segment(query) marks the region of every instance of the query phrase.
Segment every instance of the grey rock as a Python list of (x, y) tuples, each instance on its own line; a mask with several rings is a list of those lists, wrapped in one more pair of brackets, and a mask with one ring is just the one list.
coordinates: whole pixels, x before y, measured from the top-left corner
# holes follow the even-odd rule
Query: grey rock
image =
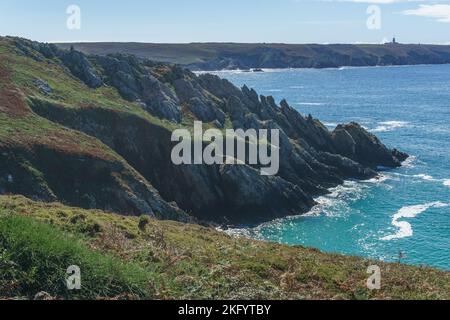
[(332, 137), (336, 150), (343, 155), (354, 160), (359, 163), (372, 168), (375, 168), (379, 166), (388, 167), (396, 167), (400, 166), (402, 161), (406, 159), (407, 155), (396, 150), (390, 150), (375, 136), (356, 123), (351, 123), (346, 125), (339, 125), (334, 131)]
[(49, 95), (52, 94), (53, 90), (52, 89), (48, 83), (40, 79), (35, 79), (33, 82), (37, 87), (40, 92), (45, 95)]
[(106, 77), (106, 82), (116, 88), (125, 99), (138, 102), (145, 110), (154, 115), (175, 122), (181, 122), (182, 117), (180, 103), (178, 98), (171, 90), (171, 89), (154, 77), (135, 57), (124, 55), (114, 55), (103, 57), (96, 57), (98, 63), (102, 66), (105, 71)]
[(101, 78), (97, 73), (88, 60), (85, 55), (77, 51), (72, 50), (67, 52), (59, 52), (58, 55), (62, 62), (71, 72), (75, 76), (81, 80), (87, 85), (92, 88), (97, 88), (103, 85), (103, 82)]
[(188, 106), (189, 104), (189, 110), (200, 120), (204, 122), (211, 122), (215, 121), (221, 125), (222, 127), (225, 120), (225, 116), (224, 112), (218, 109), (214, 106), (209, 103), (204, 103), (199, 97), (194, 97), (189, 100)]
[(220, 174), (224, 185), (223, 189), (226, 197), (230, 201), (229, 206), (236, 215), (232, 217), (234, 222), (241, 221), (248, 223), (256, 223), (266, 219), (270, 219), (292, 215), (299, 215), (309, 210), (315, 203), (311, 196), (309, 196), (299, 187), (286, 181), (279, 177), (273, 176), (261, 176), (259, 171), (244, 165), (223, 165), (220, 170)]

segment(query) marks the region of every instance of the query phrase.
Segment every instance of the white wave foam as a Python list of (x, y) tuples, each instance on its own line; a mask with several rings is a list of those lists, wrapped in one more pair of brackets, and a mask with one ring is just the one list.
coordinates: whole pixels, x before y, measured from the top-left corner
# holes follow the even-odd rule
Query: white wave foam
[(266, 92), (281, 92), (284, 90), (280, 89), (269, 89), (265, 90), (262, 91)]
[(438, 181), (431, 176), (426, 174), (418, 174), (416, 175), (411, 176), (413, 177), (422, 179), (426, 181)]
[(406, 159), (406, 160), (402, 162), (402, 166), (407, 168), (411, 168), (415, 167), (415, 165), (417, 158), (416, 156), (411, 156)]
[(218, 228), (216, 229), (231, 236), (249, 238), (264, 239), (261, 235), (261, 230), (268, 228), (273, 229), (279, 229), (289, 224), (290, 221), (294, 221), (300, 218), (316, 217), (322, 215), (333, 217), (340, 215), (345, 214), (348, 209), (348, 201), (356, 201), (364, 196), (364, 189), (368, 188), (368, 186), (356, 181), (345, 181), (342, 185), (329, 189), (329, 194), (316, 198), (317, 205), (313, 207), (310, 211), (305, 214), (290, 216), (273, 220), (269, 222), (264, 223), (252, 228), (244, 227), (238, 227), (226, 229)]
[(342, 185), (329, 189), (329, 194), (316, 198), (315, 200), (318, 204), (309, 211), (305, 216), (314, 216), (323, 215), (330, 216), (343, 215), (349, 210), (348, 203), (354, 201), (361, 199), (365, 194), (364, 190), (370, 186), (356, 181), (345, 181)]
[(412, 227), (410, 223), (405, 221), (400, 221), (400, 219), (407, 218), (414, 218), (418, 215), (426, 211), (431, 208), (439, 208), (448, 206), (449, 205), (441, 202), (431, 202), (433, 203), (420, 204), (422, 205), (407, 206), (400, 209), (393, 217), (392, 221), (392, 225), (400, 229), (398, 231), (396, 234), (387, 236), (380, 239), (380, 240), (387, 241), (409, 237), (413, 236), (413, 231)]
[(324, 105), (324, 103), (310, 102), (299, 102), (295, 104), (297, 105), (312, 106), (320, 106)]
[(379, 174), (378, 176), (368, 180), (366, 180), (363, 182), (373, 183), (377, 184), (382, 183), (388, 180), (392, 179), (392, 176), (391, 176), (387, 174)]
[(447, 187), (450, 187), (450, 179), (439, 179), (427, 174), (420, 174), (412, 175), (397, 173), (392, 173), (392, 175), (397, 176), (409, 178), (423, 179), (422, 180), (430, 182), (434, 182), (443, 183), (441, 184)]
[(392, 131), (399, 128), (407, 127), (409, 124), (409, 122), (403, 121), (386, 121), (384, 122), (378, 122), (379, 126), (374, 129), (370, 130), (373, 132), (387, 132)]
[(303, 89), (306, 87), (302, 86), (291, 86), (288, 88), (293, 89)]
[(449, 186), (450, 188), (450, 179), (437, 179), (429, 175), (425, 174), (416, 174), (418, 175), (414, 175), (411, 177), (418, 178), (422, 179), (426, 181), (439, 182), (443, 182), (441, 183), (445, 186)]

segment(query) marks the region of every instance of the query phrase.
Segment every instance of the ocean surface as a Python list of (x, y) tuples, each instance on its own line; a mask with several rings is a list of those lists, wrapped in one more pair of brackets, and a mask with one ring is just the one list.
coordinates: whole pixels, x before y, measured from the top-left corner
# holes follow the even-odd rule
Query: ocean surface
[(331, 194), (317, 199), (319, 204), (305, 216), (285, 218), (250, 228), (233, 229), (227, 232), (294, 245), (301, 245), (318, 248), (323, 251), (368, 257), (388, 261), (399, 261), (410, 264), (431, 266), (450, 270), (450, 65), (429, 66), (373, 67), (364, 68), (271, 70), (263, 73), (221, 72), (215, 73), (239, 86), (246, 84), (264, 95), (273, 95), (279, 103), (283, 97), (302, 114), (312, 114), (332, 130), (337, 124), (356, 121), (381, 138), (388, 147), (395, 147), (412, 155), (402, 168), (383, 172), (380, 180), (362, 181), (347, 181), (344, 185), (331, 190)]

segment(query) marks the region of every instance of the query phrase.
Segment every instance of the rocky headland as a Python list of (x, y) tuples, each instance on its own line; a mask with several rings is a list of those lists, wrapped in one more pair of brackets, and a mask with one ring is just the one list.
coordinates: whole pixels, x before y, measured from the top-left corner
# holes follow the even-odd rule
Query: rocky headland
[[(341, 125), (331, 132), (318, 119), (300, 114), (284, 100), (277, 104), (273, 97), (260, 95), (249, 87), (237, 88), (228, 81), (209, 74), (197, 75), (180, 66), (143, 59), (127, 54), (87, 55), (72, 48), (65, 50), (51, 44), (45, 44), (17, 38), (0, 38), (0, 192), (4, 194), (20, 194), (35, 200), (50, 202), (56, 201), (76, 207), (107, 210), (126, 215), (147, 214), (157, 218), (185, 221), (203, 221), (232, 224), (243, 223), (256, 223), (290, 215), (298, 215), (308, 212), (315, 203), (314, 198), (349, 179), (368, 179), (376, 176), (378, 167), (398, 167), (409, 155), (386, 147), (379, 139), (356, 123)], [(280, 170), (278, 176), (260, 176), (258, 168), (246, 165), (174, 165), (171, 161), (171, 132), (177, 128), (189, 128), (195, 119), (202, 121), (212, 128), (273, 129), (280, 129)]]

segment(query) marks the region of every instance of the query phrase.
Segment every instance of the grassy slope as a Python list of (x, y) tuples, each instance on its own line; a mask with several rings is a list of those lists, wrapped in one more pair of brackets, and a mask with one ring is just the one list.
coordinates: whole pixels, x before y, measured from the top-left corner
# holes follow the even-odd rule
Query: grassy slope
[[(172, 128), (172, 124), (168, 121), (162, 120), (152, 116), (136, 104), (127, 101), (122, 98), (114, 88), (104, 86), (94, 90), (89, 88), (83, 83), (64, 70), (57, 61), (50, 61), (48, 60), (39, 62), (27, 57), (22, 56), (17, 54), (10, 40), (1, 37), (0, 42), (0, 52), (11, 74), (11, 81), (22, 92), (24, 96), (36, 99), (46, 100), (54, 104), (67, 108), (100, 108), (132, 115), (140, 117), (154, 124)], [(39, 92), (33, 81), (37, 79), (41, 79), (48, 83), (54, 92), (47, 96)]]
[[(450, 274), (430, 269), (369, 261), (359, 258), (320, 253), (316, 250), (234, 238), (212, 229), (173, 222), (148, 220), (135, 217), (125, 217), (98, 211), (88, 211), (56, 204), (37, 203), (20, 196), (1, 196), (0, 201), (0, 241), (4, 251), (0, 255), (0, 296), (32, 297), (37, 291), (44, 290), (55, 296), (65, 298), (120, 297), (171, 299), (181, 298), (196, 299), (212, 299), (216, 298), (237, 299), (327, 299), (450, 299)], [(75, 295), (63, 289), (60, 279), (70, 264), (78, 264), (82, 269), (83, 289)], [(375, 263), (382, 268), (382, 290), (370, 292), (365, 286), (367, 266)]]
[[(177, 128), (175, 124), (167, 120), (153, 116), (144, 110), (137, 104), (124, 100), (114, 88), (106, 86), (101, 87), (95, 90), (88, 87), (61, 67), (57, 61), (37, 61), (17, 54), (11, 40), (0, 38), (0, 70), (8, 74), (0, 76), (0, 90), (12, 85), (15, 92), (19, 95), (23, 118), (13, 119), (8, 112), (2, 112), (5, 104), (1, 99), (4, 94), (4, 89), (0, 98), (0, 141), (6, 141), (10, 142), (28, 140), (32, 137), (54, 137), (66, 130), (76, 137), (79, 141), (84, 142), (88, 136), (84, 135), (84, 139), (72, 130), (68, 130), (32, 113), (29, 107), (30, 99), (47, 103), (75, 111), (81, 109), (105, 109), (109, 111), (118, 113), (125, 117), (131, 116), (138, 117), (152, 124), (166, 128), (171, 131)], [(35, 79), (40, 79), (48, 83), (52, 90), (50, 95), (43, 95), (34, 83)], [(187, 117), (180, 126), (191, 129), (194, 119)], [(100, 148), (107, 153), (111, 151), (106, 148)], [(15, 109), (19, 103), (14, 103)], [(41, 132), (42, 129), (50, 131)]]
[[(98, 140), (76, 131), (67, 129), (34, 114), (28, 106), (28, 98), (46, 99), (68, 108), (94, 107), (111, 109), (116, 110), (126, 109), (137, 113), (138, 108), (127, 107), (113, 90), (106, 88), (102, 88), (97, 91), (89, 89), (83, 84), (70, 76), (54, 63), (38, 62), (31, 59), (17, 55), (13, 50), (12, 44), (7, 40), (1, 37), (0, 42), (0, 144), (12, 146), (30, 147), (39, 144), (73, 153), (88, 154), (112, 160), (120, 160), (116, 154)], [(55, 89), (50, 97), (44, 97), (32, 83), (38, 78), (48, 82)]]

